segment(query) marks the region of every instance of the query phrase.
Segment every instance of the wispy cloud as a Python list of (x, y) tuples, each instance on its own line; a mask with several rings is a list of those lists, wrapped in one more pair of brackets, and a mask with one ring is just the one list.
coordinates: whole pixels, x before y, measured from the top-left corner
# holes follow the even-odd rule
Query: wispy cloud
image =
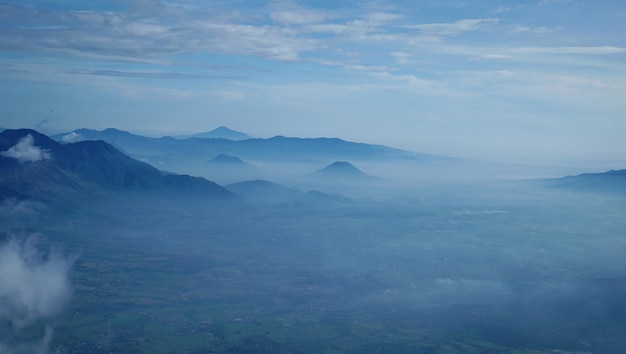
[(564, 47), (524, 47), (511, 49), (511, 52), (525, 54), (552, 54), (575, 55), (604, 55), (621, 54), (626, 53), (626, 47), (606, 46), (566, 46)]
[(349, 70), (367, 72), (387, 72), (394, 71), (396, 70), (393, 66), (373, 65), (363, 65), (353, 61), (344, 61), (321, 59), (312, 59), (311, 61), (324, 65), (340, 67)]
[(330, 17), (329, 13), (301, 6), (291, 1), (273, 2), (269, 16), (269, 18), (275, 23), (287, 25), (298, 25), (323, 22)]
[(479, 56), (473, 58), (473, 60), (503, 60), (511, 58), (510, 56), (502, 54), (487, 54)]
[(71, 133), (66, 134), (61, 137), (61, 141), (65, 143), (74, 143), (82, 140), (83, 138), (84, 137), (80, 134), (75, 132), (69, 132)]
[(0, 153), (0, 155), (18, 160), (21, 163), (30, 162), (34, 162), (47, 159), (51, 159), (52, 157), (49, 151), (47, 151), (39, 147), (34, 145), (34, 139), (31, 134), (29, 134), (22, 138), (12, 147), (7, 150)]
[(486, 19), (464, 19), (449, 23), (433, 23), (423, 24), (407, 25), (404, 27), (411, 29), (419, 29), (422, 33), (441, 37), (457, 35), (465, 32), (481, 30), (492, 24), (498, 23), (500, 19), (492, 18), (488, 18)]
[(575, 1), (573, 0), (542, 0), (539, 4), (539, 6), (544, 6), (558, 4), (568, 3), (572, 3)]
[(35, 239), (29, 239), (23, 242), (12, 239), (0, 247), (0, 278), (3, 285), (0, 289), (0, 297), (3, 301), (0, 306), (0, 317), (11, 322), (15, 327), (20, 328), (38, 319), (50, 317), (57, 314), (67, 302), (71, 295), (71, 290), (68, 273), (73, 261), (54, 251), (44, 256), (37, 248)]
[[(72, 293), (69, 277), (69, 272), (74, 260), (55, 250), (51, 250), (44, 254), (38, 247), (36, 237), (21, 241), (13, 238), (0, 246), (0, 321), (8, 321), (11, 325), (11, 332), (18, 332), (27, 326), (33, 325), (37, 322), (47, 319), (59, 313), (70, 300)], [(52, 327), (46, 325), (44, 337), (39, 341), (24, 343), (5, 343), (0, 338), (0, 353), (46, 353), (52, 337)]]
[(411, 54), (405, 52), (399, 51), (394, 51), (388, 54), (393, 57), (395, 59), (396, 63), (401, 65), (406, 64), (408, 64), (411, 60)]
[[(256, 55), (269, 58), (288, 60), (297, 58), (299, 52), (311, 47), (310, 41), (305, 38), (297, 38), (296, 33), (286, 28), (242, 22), (228, 21), (221, 16), (209, 13), (193, 13), (180, 10), (175, 11), (168, 7), (158, 6), (148, 13), (139, 13), (137, 9), (133, 10), (113, 12), (95, 11), (74, 11), (70, 12), (40, 11), (17, 6), (3, 6), (4, 18), (20, 18), (20, 23), (13, 20), (5, 22), (5, 27), (1, 30), (4, 35), (0, 36), (0, 47), (25, 52), (42, 52), (81, 56), (124, 57), (146, 57), (201, 52)], [(52, 29), (41, 31), (32, 28), (44, 24)], [(29, 26), (24, 26), (24, 19), (28, 19)]]
[(347, 15), (316, 10), (289, 2), (273, 3), (267, 16), (253, 17), (235, 16), (235, 14), (188, 10), (183, 7), (157, 6), (145, 13), (139, 13), (139, 8), (122, 11), (43, 11), (17, 6), (4, 6), (4, 17), (10, 19), (0, 31), (0, 47), (20, 52), (33, 53), (47, 53), (85, 57), (98, 57), (109, 60), (130, 61), (150, 60), (183, 54), (202, 53), (248, 55), (277, 60), (298, 60), (303, 53), (325, 48), (331, 43), (344, 42), (392, 41), (407, 40), (412, 34), (400, 32), (400, 28), (418, 30), (424, 35), (435, 36), (451, 36), (484, 28), (491, 23), (497, 23), (498, 19), (462, 19), (452, 23), (410, 24), (406, 16), (400, 13), (376, 11)]
[(194, 74), (174, 72), (148, 72), (130, 71), (108, 70), (94, 70), (96, 71), (84, 72), (74, 72), (77, 73), (101, 76), (126, 77), (152, 79), (205, 79), (209, 78), (220, 79), (244, 79), (243, 76), (212, 75), (208, 74), (200, 74), (198, 73)]
[(550, 32), (554, 31), (554, 30), (544, 26), (534, 27), (530, 27), (518, 25), (511, 31), (514, 33), (530, 33), (541, 34)]

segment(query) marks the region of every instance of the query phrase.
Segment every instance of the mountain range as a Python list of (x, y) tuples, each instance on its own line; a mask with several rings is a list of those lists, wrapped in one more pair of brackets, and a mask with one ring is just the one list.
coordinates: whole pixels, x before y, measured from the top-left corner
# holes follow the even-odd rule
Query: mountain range
[(115, 129), (111, 128), (100, 131), (85, 129), (80, 129), (67, 133), (54, 135), (51, 137), (60, 142), (74, 142), (82, 140), (103, 140), (119, 148), (135, 158), (151, 160), (206, 160), (212, 156), (222, 154), (233, 155), (243, 159), (271, 161), (370, 160), (407, 160), (430, 162), (447, 158), (433, 155), (416, 153), (392, 148), (385, 146), (351, 142), (336, 138), (302, 138), (279, 136), (265, 139), (253, 138), (242, 140), (227, 139), (223, 138), (189, 137), (181, 139), (176, 139), (171, 137), (151, 138)]
[[(324, 205), (328, 203), (346, 202), (351, 199), (314, 190), (304, 193), (267, 180), (251, 180), (230, 184), (224, 187), (203, 178), (171, 173), (160, 170), (149, 164), (132, 158), (114, 146), (102, 140), (84, 140), (62, 144), (34, 130), (26, 129), (0, 131), (0, 199), (13, 198), (65, 203), (71, 200), (94, 197), (108, 193), (130, 192), (157, 193), (161, 195), (182, 194), (198, 196), (210, 200), (241, 197), (249, 201), (274, 204), (279, 203), (303, 203), (303, 205)], [(333, 178), (348, 179), (357, 179), (366, 175), (348, 162), (337, 162), (317, 172), (327, 176), (330, 182)], [(220, 168), (227, 166), (257, 168), (234, 156), (221, 154), (212, 158), (209, 162), (213, 167)], [(128, 137), (128, 133), (110, 129), (101, 133), (105, 135)], [(76, 131), (81, 135), (86, 131)]]
[(54, 200), (88, 194), (93, 195), (109, 191), (158, 192), (171, 193), (187, 193), (208, 198), (233, 198), (233, 194), (219, 185), (203, 178), (164, 172), (144, 162), (138, 161), (128, 156), (107, 142), (100, 140), (92, 140), (61, 144), (36, 131), (27, 129), (7, 130), (0, 133), (0, 197), (25, 197), (44, 200)]
[[(187, 154), (197, 156), (202, 165), (218, 173), (237, 175), (236, 181), (251, 180), (250, 176), (266, 171), (246, 162), (237, 155), (226, 152), (237, 151), (246, 156), (256, 156), (262, 159), (280, 158), (289, 161), (309, 158), (318, 161), (333, 156), (370, 156), (374, 159), (397, 159), (412, 161), (419, 160), (421, 155), (382, 146), (348, 142), (340, 139), (319, 138), (315, 139), (288, 138), (279, 136), (268, 139), (250, 139), (237, 141), (220, 138), (189, 138), (181, 140), (169, 137), (149, 138), (114, 129), (99, 131), (83, 129), (55, 136), (55, 140), (34, 130), (24, 129), (0, 131), (0, 199), (9, 198), (51, 200), (67, 200), (85, 195), (95, 195), (109, 191), (124, 192), (154, 192), (191, 194), (209, 199), (232, 198), (239, 194), (254, 198), (253, 194), (262, 199), (294, 199), (300, 192), (292, 193), (280, 185), (259, 181), (231, 184), (226, 188), (204, 178), (168, 172), (132, 157), (133, 153), (141, 152), (145, 156), (176, 159)], [(306, 190), (322, 188), (325, 192), (341, 193), (356, 182), (377, 179), (361, 171), (350, 162), (343, 160), (336, 161), (317, 171), (300, 177), (305, 184), (298, 186)], [(601, 173), (590, 173), (550, 180), (548, 186), (582, 191), (626, 193), (626, 170), (613, 170)], [(438, 158), (431, 155), (425, 155), (434, 160)], [(277, 177), (282, 171), (273, 171)]]

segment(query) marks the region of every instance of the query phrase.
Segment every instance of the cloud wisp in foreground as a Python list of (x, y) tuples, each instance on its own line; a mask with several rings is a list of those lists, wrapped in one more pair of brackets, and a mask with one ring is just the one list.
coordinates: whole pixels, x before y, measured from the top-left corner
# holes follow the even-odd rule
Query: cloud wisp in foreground
[(24, 241), (13, 238), (0, 246), (0, 353), (46, 353), (50, 341), (52, 337), (52, 328), (46, 324), (44, 337), (37, 343), (15, 343), (9, 340), (26, 327), (46, 320), (60, 313), (71, 299), (72, 291), (69, 276), (69, 272), (74, 260), (53, 249), (44, 253), (40, 248), (36, 238), (32, 237)]

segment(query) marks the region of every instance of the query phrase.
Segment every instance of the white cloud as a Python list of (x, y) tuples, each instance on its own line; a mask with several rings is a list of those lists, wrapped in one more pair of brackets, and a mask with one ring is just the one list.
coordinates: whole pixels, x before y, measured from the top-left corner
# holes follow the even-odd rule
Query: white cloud
[(13, 324), (16, 328), (20, 328), (37, 320), (54, 316), (64, 307), (71, 295), (71, 288), (68, 273), (73, 261), (54, 251), (44, 255), (38, 250), (35, 239), (31, 238), (23, 242), (12, 239), (0, 247), (0, 318), (7, 320)]
[(368, 22), (372, 23), (376, 23), (380, 24), (389, 22), (393, 22), (404, 18), (404, 16), (399, 14), (384, 12), (373, 12), (368, 14), (367, 13), (367, 18)]
[[(0, 321), (8, 321), (12, 327), (12, 331), (19, 331), (23, 328), (56, 315), (61, 311), (70, 299), (72, 291), (69, 279), (69, 270), (73, 263), (73, 259), (68, 258), (53, 249), (44, 255), (40, 250), (36, 239), (32, 237), (22, 242), (15, 239), (11, 239), (0, 247)], [(0, 353), (47, 353), (48, 346), (52, 337), (52, 328), (45, 325), (45, 334), (39, 343), (25, 343), (11, 344), (3, 343), (0, 337)]]
[(571, 3), (574, 1), (572, 0), (544, 0), (539, 3), (539, 6), (545, 6), (554, 4), (565, 3)]
[(163, 34), (167, 32), (171, 29), (169, 26), (165, 26), (154, 23), (146, 22), (133, 22), (125, 26), (126, 31), (127, 31), (131, 34), (139, 36), (151, 36)]
[(387, 72), (394, 71), (395, 69), (391, 67), (387, 66), (372, 66), (355, 64), (349, 65), (351, 64), (343, 66), (347, 69), (360, 71), (381, 72)]
[(67, 134), (62, 136), (61, 138), (62, 142), (67, 143), (74, 143), (82, 140), (82, 138), (83, 138), (81, 134), (75, 132), (71, 132)]
[(503, 60), (511, 58), (510, 56), (502, 54), (485, 54), (485, 55), (474, 57), (473, 60)]
[(459, 34), (465, 32), (480, 30), (486, 28), (488, 25), (498, 23), (500, 19), (490, 18), (485, 19), (464, 19), (449, 23), (435, 23), (427, 24), (407, 25), (404, 27), (411, 29), (417, 29), (427, 34), (430, 34), (436, 36), (450, 36)]
[(138, 13), (139, 9), (115, 12), (77, 11), (67, 13), (50, 11), (46, 13), (45, 20), (34, 10), (18, 7), (7, 8), (6, 11), (21, 19), (33, 19), (34, 25), (39, 21), (57, 25), (59, 29), (47, 31), (31, 30), (18, 23), (11, 29), (11, 36), (0, 36), (0, 47), (9, 48), (22, 52), (39, 52), (63, 54), (75, 56), (88, 56), (112, 59), (175, 55), (182, 53), (196, 53), (200, 52), (254, 55), (282, 60), (291, 60), (298, 57), (298, 53), (309, 48), (309, 41), (305, 38), (294, 38), (296, 33), (280, 26), (260, 25), (249, 19), (236, 19), (227, 13), (195, 12), (173, 12), (169, 9), (156, 6), (152, 11)]
[(272, 26), (261, 26), (245, 24), (221, 24), (201, 22), (195, 22), (193, 27), (208, 37), (195, 38), (192, 40), (193, 48), (180, 48), (180, 50), (191, 51), (200, 51), (231, 54), (252, 55), (279, 60), (298, 60), (300, 53), (315, 48), (315, 40), (300, 37), (298, 32), (292, 29)]
[(348, 70), (352, 70), (366, 72), (389, 72), (397, 70), (391, 66), (377, 65), (365, 65), (353, 62), (347, 62), (330, 60), (322, 59), (311, 60), (323, 65), (334, 66), (341, 67)]
[(411, 54), (399, 51), (393, 51), (395, 52), (390, 52), (389, 55), (393, 57), (398, 64), (402, 65), (410, 63)]
[(273, 11), (269, 15), (271, 20), (276, 23), (288, 25), (295, 25), (317, 23), (324, 21), (329, 16), (326, 13), (297, 5), (291, 2), (283, 2), (279, 3), (275, 3)]
[[(13, 5), (5, 9), (5, 17), (22, 19), (5, 25), (11, 32), (11, 36), (0, 36), (0, 47), (9, 48), (18, 52), (43, 53), (97, 58), (119, 61), (153, 60), (175, 55), (200, 53), (245, 55), (277, 60), (297, 60), (305, 52), (327, 47), (331, 41), (385, 41), (397, 39), (386, 27), (403, 19), (404, 15), (390, 12), (376, 11), (350, 15), (307, 7), (288, 1), (275, 3), (263, 10), (267, 13), (246, 16), (232, 9), (214, 9), (206, 5), (200, 8), (191, 8), (184, 6), (155, 6), (149, 9), (139, 6), (121, 11), (47, 11), (43, 17), (37, 10)], [(55, 28), (45, 31), (31, 29), (42, 25)], [(331, 34), (333, 38), (319, 38), (325, 34)], [(28, 19), (29, 28), (24, 26), (24, 19)]]
[(28, 135), (19, 140), (17, 144), (10, 148), (6, 151), (0, 152), (0, 155), (18, 160), (20, 163), (31, 162), (35, 162), (40, 160), (51, 159), (51, 153), (34, 145), (34, 139), (30, 133)]
[(626, 53), (626, 48), (611, 46), (565, 46), (563, 47), (528, 47), (511, 49), (511, 52), (525, 54), (553, 54), (576, 55), (606, 55)]
[(494, 11), (497, 13), (502, 13), (511, 11), (513, 8), (514, 7), (506, 6), (498, 6), (498, 8)]
[(536, 27), (530, 27), (518, 25), (511, 31), (514, 33), (530, 33), (541, 34), (549, 32), (552, 32), (553, 30), (549, 28), (544, 26)]

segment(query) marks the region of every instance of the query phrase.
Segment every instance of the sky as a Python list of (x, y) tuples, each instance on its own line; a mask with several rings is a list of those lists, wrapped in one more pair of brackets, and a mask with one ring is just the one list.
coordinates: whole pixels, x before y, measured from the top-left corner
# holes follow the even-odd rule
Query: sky
[(500, 161), (590, 164), (604, 160), (626, 168), (626, 4), (623, 0), (489, 0), (359, 1), (161, 0), (105, 1), (93, 0), (0, 0), (0, 128), (32, 128), (51, 134), (84, 127), (98, 130), (113, 127), (148, 136), (178, 135), (208, 131), (222, 125), (255, 136), (337, 137), (353, 141), (382, 144), (413, 151)]

